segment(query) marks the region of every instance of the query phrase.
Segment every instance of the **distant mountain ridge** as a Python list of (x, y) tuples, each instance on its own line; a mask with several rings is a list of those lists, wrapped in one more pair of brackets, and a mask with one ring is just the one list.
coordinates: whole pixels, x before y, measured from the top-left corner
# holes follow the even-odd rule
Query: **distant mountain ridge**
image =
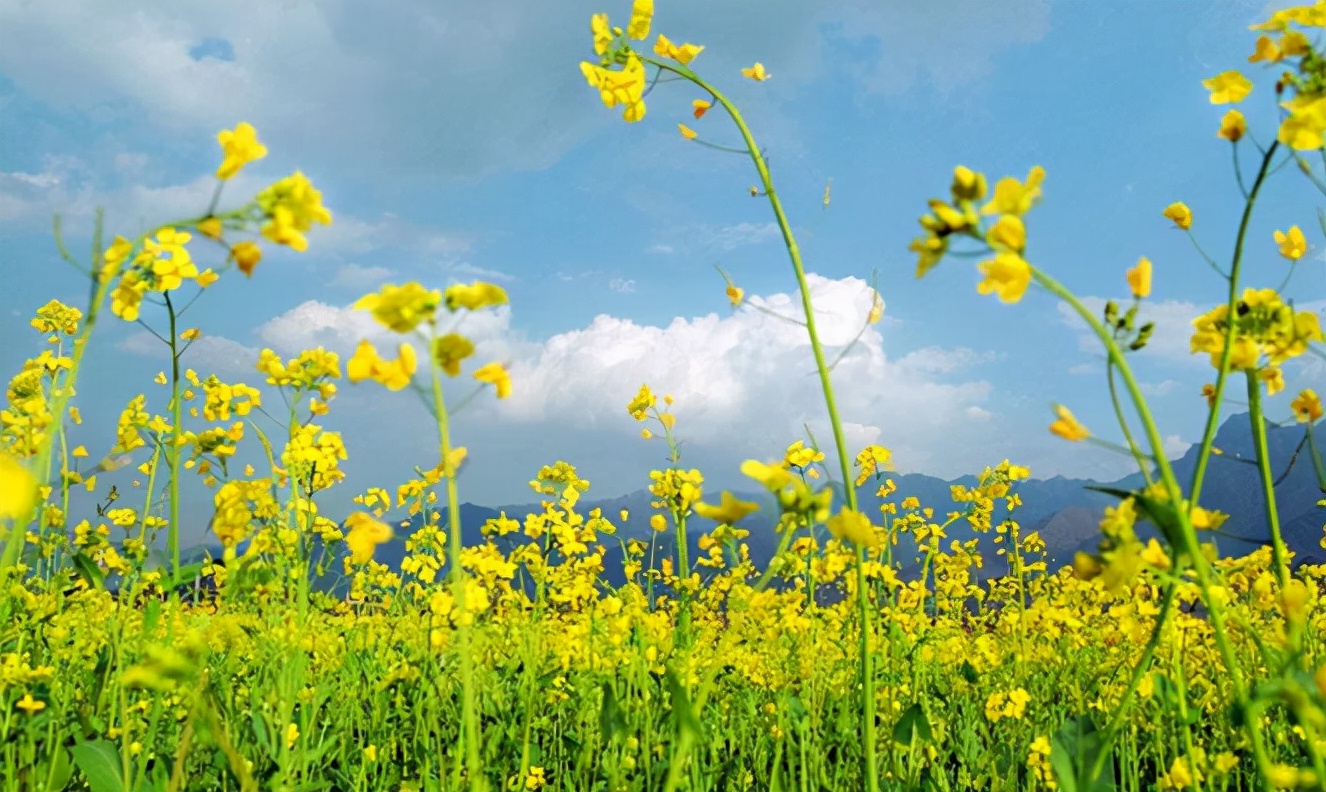
[[(1099, 540), (1099, 523), (1105, 507), (1118, 503), (1114, 496), (1086, 489), (1087, 484), (1135, 491), (1145, 484), (1140, 472), (1112, 482), (1056, 477), (1018, 481), (1014, 489), (1023, 503), (1012, 514), (1025, 534), (1037, 530), (1047, 544), (1047, 559), (1052, 569), (1070, 563), (1077, 550), (1093, 550)], [(1258, 469), (1248, 462), (1256, 459), (1247, 412), (1228, 417), (1218, 430), (1214, 445), (1224, 453), (1212, 456), (1207, 466), (1200, 500), (1201, 506), (1231, 515), (1218, 535), (1211, 535), (1224, 555), (1243, 555), (1270, 541)], [(1279, 522), (1287, 546), (1296, 553), (1296, 563), (1324, 563), (1326, 554), (1321, 547), (1326, 510), (1315, 504), (1326, 496), (1319, 489), (1306, 445), (1286, 475), (1285, 470), (1305, 433), (1299, 423), (1280, 427), (1267, 423), (1267, 438), (1274, 479), (1284, 478), (1276, 487)], [(657, 534), (649, 527), (652, 495), (643, 489), (619, 497), (596, 499), (587, 493), (576, 506), (583, 516), (595, 508), (619, 527), (617, 536), (599, 535), (608, 550), (605, 560), (606, 577), (614, 584), (622, 583), (621, 544), (632, 538), (655, 543), (656, 558), (673, 554), (675, 537), (671, 531)], [(878, 523), (882, 503), (898, 504), (911, 495), (935, 512), (931, 521), (942, 525), (946, 514), (966, 507), (951, 500), (952, 485), (976, 486), (978, 477), (969, 475), (948, 481), (924, 474), (890, 474), (897, 488), (887, 499), (877, 498), (868, 486), (861, 489), (858, 506)], [(779, 539), (773, 528), (779, 514), (776, 502), (768, 491), (733, 492), (740, 499), (759, 503), (762, 508), (741, 522), (753, 559), (761, 566), (771, 558)], [(539, 502), (490, 508), (466, 502), (460, 506), (463, 543), (467, 546), (484, 542), (481, 526), (503, 513), (523, 524), (526, 515), (544, 511)], [(405, 555), (404, 539), (422, 523), (418, 514), (404, 527), (396, 520), (397, 539), (378, 548), (376, 559), (396, 569)], [(1182, 487), (1189, 487), (1200, 449), (1195, 445), (1171, 465)], [(984, 535), (980, 544), (986, 564), (982, 576), (1003, 575), (1007, 568), (993, 552), (992, 535)], [(703, 555), (694, 543), (716, 523), (696, 516), (687, 521), (692, 560)], [(948, 527), (944, 548), (953, 540), (966, 541), (978, 534), (961, 518)], [(909, 539), (903, 538), (898, 546), (905, 573), (916, 565)], [(522, 531), (496, 540), (503, 551), (526, 539)], [(997, 500), (991, 522), (998, 524), (1010, 516), (1003, 500)], [(1319, 424), (1313, 434), (1319, 449), (1326, 455), (1326, 430)], [(1152, 527), (1139, 524), (1139, 536), (1157, 535)], [(706, 490), (705, 501), (718, 502), (719, 490)], [(441, 510), (441, 524), (447, 525), (446, 507)], [(623, 509), (630, 515), (624, 523), (618, 517)]]

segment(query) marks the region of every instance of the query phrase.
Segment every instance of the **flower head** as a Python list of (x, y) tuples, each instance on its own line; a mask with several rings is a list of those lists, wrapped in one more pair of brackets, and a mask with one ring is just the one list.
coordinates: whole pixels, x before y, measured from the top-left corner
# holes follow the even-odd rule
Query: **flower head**
[(753, 80), (760, 81), (768, 80), (771, 76), (765, 69), (762, 63), (757, 62), (751, 67), (741, 69), (741, 74), (746, 77)]
[(483, 282), (476, 282), (469, 285), (454, 285), (447, 288), (444, 294), (444, 301), (448, 310), (453, 312), (461, 307), (472, 311), (481, 309), (485, 307), (508, 304), (508, 297), (504, 289), (494, 284)]
[(1225, 113), (1221, 120), (1221, 125), (1217, 133), (1218, 137), (1237, 143), (1246, 132), (1247, 127), (1245, 118), (1240, 111), (1232, 109)]
[(378, 322), (395, 332), (404, 333), (412, 331), (423, 321), (432, 321), (443, 295), (437, 290), (426, 290), (418, 282), (411, 282), (398, 287), (393, 284), (384, 285), (378, 293), (364, 296), (353, 305), (356, 310), (369, 310)]
[(1307, 251), (1307, 244), (1302, 230), (1297, 226), (1292, 226), (1287, 233), (1277, 230), (1273, 234), (1274, 239), (1279, 248), (1279, 252), (1284, 258), (1295, 261), (1301, 258)]
[(694, 510), (700, 516), (720, 523), (732, 525), (759, 509), (758, 504), (739, 500), (730, 492), (725, 490), (721, 494), (721, 503), (716, 506), (700, 502), (695, 503)]
[(1291, 408), (1297, 421), (1301, 423), (1312, 423), (1323, 418), (1323, 405), (1313, 389), (1304, 389), (1291, 403)]
[(1134, 296), (1139, 299), (1145, 298), (1150, 294), (1152, 282), (1152, 265), (1149, 259), (1142, 256), (1135, 267), (1127, 271), (1126, 278)]
[(236, 175), (245, 164), (267, 156), (267, 148), (257, 141), (255, 129), (246, 122), (242, 122), (233, 130), (223, 130), (217, 134), (217, 140), (223, 149), (224, 157), (223, 162), (216, 172), (216, 179), (227, 180)]
[(481, 367), (474, 372), (473, 377), (478, 381), (494, 385), (498, 399), (506, 399), (511, 393), (511, 383), (510, 376), (501, 363), (493, 362)]
[(376, 547), (390, 540), (393, 535), (391, 527), (366, 513), (356, 512), (348, 516), (345, 521), (345, 526), (349, 529), (344, 539), (351, 553), (351, 561), (356, 564), (365, 564), (372, 559)]
[(1016, 303), (1023, 297), (1032, 277), (1031, 265), (1018, 254), (1010, 252), (1000, 252), (994, 259), (983, 262), (977, 266), (986, 278), (976, 287), (979, 294), (996, 293), (1001, 301), (1007, 303)]
[(696, 45), (688, 43), (678, 46), (660, 34), (654, 48), (654, 52), (661, 57), (672, 59), (683, 65), (687, 65), (705, 48), (701, 45)]
[(1187, 230), (1191, 227), (1192, 221), (1192, 213), (1188, 206), (1182, 202), (1175, 202), (1166, 207), (1163, 213), (1164, 216), (1174, 222), (1180, 229)]
[(1089, 437), (1090, 433), (1073, 415), (1065, 406), (1057, 405), (1056, 411), (1058, 418), (1050, 427), (1051, 433), (1070, 441), (1080, 441)]
[(307, 249), (307, 240), (304, 235), (314, 222), (327, 226), (332, 222), (331, 213), (321, 204), (321, 194), (301, 172), (297, 172), (264, 189), (256, 199), (269, 221), (262, 229), (263, 236), (275, 243), (286, 245), (301, 253)]
[(654, 0), (634, 0), (631, 17), (627, 27), (627, 36), (636, 40), (642, 40), (648, 37), (654, 10)]
[(1230, 70), (1203, 81), (1202, 85), (1210, 91), (1210, 104), (1219, 104), (1238, 103), (1248, 96), (1252, 89), (1252, 83), (1238, 71)]

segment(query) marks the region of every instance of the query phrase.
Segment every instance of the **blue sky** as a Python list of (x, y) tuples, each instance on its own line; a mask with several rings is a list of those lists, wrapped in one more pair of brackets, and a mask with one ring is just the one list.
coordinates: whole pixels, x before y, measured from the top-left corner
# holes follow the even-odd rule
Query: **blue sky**
[[(809, 422), (821, 442), (830, 443), (805, 333), (748, 308), (732, 311), (714, 264), (724, 268), (754, 303), (795, 316), (795, 282), (767, 203), (747, 195), (756, 178), (748, 159), (683, 141), (675, 125), (684, 120), (715, 144), (736, 144), (737, 131), (716, 112), (695, 123), (688, 113), (697, 92), (677, 82), (656, 87), (643, 122), (627, 125), (586, 86), (577, 64), (590, 57), (589, 14), (603, 10), (624, 25), (630, 3), (229, 2), (223, 5), (0, 0), (0, 338), (0, 369), (13, 373), (42, 343), (26, 322), (52, 296), (82, 306), (87, 284), (59, 259), (50, 234), (52, 213), (62, 213), (71, 249), (86, 259), (94, 207), (106, 207), (108, 233), (129, 234), (203, 209), (214, 185), (217, 131), (248, 120), (271, 152), (226, 186), (230, 206), (299, 168), (320, 188), (336, 222), (311, 233), (308, 253), (269, 249), (251, 281), (234, 272), (212, 287), (187, 316), (205, 334), (186, 362), (200, 373), (260, 385), (253, 363), (264, 346), (288, 356), (319, 344), (348, 356), (364, 336), (389, 352), (390, 338), (349, 305), (383, 283), (496, 281), (510, 292), (510, 308), (467, 319), (462, 329), (480, 343), (477, 361), (508, 360), (516, 393), (499, 404), (486, 392), (458, 415), (458, 441), (469, 447), (461, 497), (485, 505), (530, 500), (527, 483), (542, 465), (564, 458), (594, 484), (591, 495), (614, 496), (646, 486), (666, 447), (641, 440), (625, 406), (642, 383), (675, 396), (684, 465), (703, 469), (712, 488), (749, 485), (736, 470), (743, 458), (777, 459)], [(1241, 67), (1258, 85), (1242, 107), (1258, 140), (1274, 135), (1274, 73), (1246, 63), (1264, 2), (687, 2), (659, 0), (653, 33), (707, 46), (693, 67), (738, 103), (764, 149), (802, 247), (827, 341), (840, 345), (855, 335), (871, 304), (867, 284), (876, 270), (887, 311), (835, 373), (852, 451), (871, 441), (893, 449), (898, 470), (953, 478), (1011, 458), (1034, 474), (1114, 479), (1134, 470), (1126, 457), (1051, 436), (1052, 402), (1066, 403), (1099, 436), (1118, 441), (1099, 349), (1049, 294), (1034, 290), (1017, 306), (977, 294), (975, 260), (950, 259), (920, 282), (907, 246), (928, 198), (945, 195), (955, 164), (998, 178), (1045, 166), (1044, 202), (1028, 216), (1028, 258), (1096, 307), (1128, 295), (1123, 273), (1145, 254), (1155, 263), (1155, 291), (1140, 315), (1159, 324), (1150, 348), (1132, 358), (1173, 457), (1201, 438), (1208, 361), (1188, 353), (1189, 319), (1224, 300), (1225, 286), (1160, 212), (1175, 199), (1190, 204), (1204, 249), (1226, 263), (1241, 206), (1227, 142), (1215, 138), (1221, 114), (1199, 81)], [(394, 486), (437, 459), (433, 430), (417, 398), (369, 384), (345, 385), (324, 425), (346, 436), (349, 481), (323, 500), (333, 517), (367, 486)], [(86, 422), (73, 436), (97, 457), (109, 447), (118, 410), (139, 391), (164, 412), (166, 390), (150, 383), (166, 356), (142, 327), (108, 319), (93, 342), (80, 391)], [(1275, 288), (1287, 273), (1271, 231), (1300, 224), (1312, 245), (1287, 290), (1301, 308), (1326, 309), (1318, 194), (1290, 167), (1271, 182), (1252, 224), (1244, 284)], [(1289, 419), (1289, 398), (1304, 386), (1326, 392), (1326, 365), (1310, 355), (1285, 367), (1287, 391), (1268, 403), (1272, 419)], [(774, 77), (763, 84), (741, 78), (739, 69), (760, 60)], [(195, 496), (189, 514), (206, 521), (207, 500)], [(453, 402), (475, 387), (465, 378), (451, 388)], [(1254, 167), (1257, 150), (1244, 142), (1244, 167)]]

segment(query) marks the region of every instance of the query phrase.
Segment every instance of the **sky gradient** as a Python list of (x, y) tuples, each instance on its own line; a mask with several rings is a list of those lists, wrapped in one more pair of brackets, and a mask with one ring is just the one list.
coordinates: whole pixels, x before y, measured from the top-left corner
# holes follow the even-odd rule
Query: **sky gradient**
[[(592, 57), (588, 16), (598, 10), (625, 25), (631, 3), (230, 2), (223, 5), (0, 0), (0, 367), (9, 378), (43, 343), (27, 322), (52, 297), (83, 307), (88, 284), (60, 259), (51, 236), (52, 214), (61, 213), (70, 250), (86, 262), (94, 209), (105, 206), (107, 234), (130, 235), (205, 208), (220, 159), (215, 133), (247, 120), (271, 152), (225, 186), (224, 207), (299, 169), (321, 190), (335, 224), (313, 229), (306, 254), (269, 247), (252, 279), (230, 271), (192, 307), (186, 323), (205, 333), (184, 362), (202, 374), (262, 385), (253, 365), (264, 346), (289, 357), (318, 344), (348, 357), (363, 337), (390, 354), (395, 340), (350, 304), (382, 284), (416, 280), (431, 288), (480, 279), (503, 285), (511, 306), (467, 318), (459, 329), (479, 343), (474, 363), (508, 360), (515, 393), (499, 403), (488, 388), (456, 416), (456, 440), (471, 452), (460, 478), (462, 500), (491, 505), (532, 500), (527, 483), (542, 465), (568, 460), (603, 498), (647, 487), (649, 469), (665, 467), (666, 446), (642, 439), (625, 406), (643, 383), (674, 396), (683, 465), (706, 473), (708, 489), (752, 486), (737, 470), (743, 459), (774, 460), (809, 427), (824, 446), (832, 445), (805, 331), (750, 307), (798, 315), (794, 277), (767, 202), (747, 194), (757, 179), (749, 159), (684, 141), (675, 125), (685, 121), (713, 144), (737, 145), (738, 133), (717, 111), (696, 122), (688, 111), (698, 92), (679, 82), (655, 87), (643, 122), (627, 124), (586, 85), (577, 64)], [(1016, 306), (977, 293), (976, 260), (951, 258), (919, 282), (908, 244), (930, 197), (943, 197), (958, 163), (998, 178), (1045, 167), (1044, 201), (1028, 215), (1028, 257), (1098, 311), (1107, 299), (1128, 300), (1124, 272), (1145, 255), (1155, 263), (1155, 288), (1140, 317), (1158, 324), (1150, 346), (1132, 359), (1172, 459), (1199, 440), (1207, 411), (1199, 389), (1213, 377), (1206, 355), (1189, 355), (1190, 319), (1225, 300), (1226, 286), (1160, 211), (1176, 199), (1191, 205), (1201, 246), (1226, 267), (1242, 206), (1219, 116), (1200, 80), (1241, 68), (1257, 85), (1241, 108), (1257, 141), (1275, 134), (1274, 71), (1246, 63), (1265, 2), (689, 2), (658, 0), (653, 32), (707, 47), (692, 66), (740, 106), (762, 147), (800, 243), (831, 359), (856, 335), (870, 307), (873, 272), (887, 309), (836, 369), (835, 383), (852, 453), (869, 442), (892, 448), (897, 470), (955, 478), (1008, 458), (1034, 473), (1111, 480), (1136, 470), (1128, 457), (1051, 436), (1052, 403), (1064, 403), (1101, 438), (1122, 440), (1105, 387), (1103, 352), (1063, 305), (1036, 287)], [(435, 428), (416, 396), (364, 383), (344, 386), (323, 425), (345, 435), (348, 481), (320, 500), (335, 518), (368, 486), (394, 487), (437, 460)], [(72, 434), (96, 459), (110, 447), (119, 410), (140, 391), (163, 413), (167, 390), (150, 382), (168, 355), (144, 328), (108, 317), (91, 344), (78, 402), (87, 421)], [(1285, 292), (1300, 309), (1326, 310), (1326, 281), (1315, 190), (1290, 166), (1270, 182), (1251, 224), (1243, 284), (1278, 288), (1288, 270), (1271, 232), (1299, 224), (1312, 245)], [(1326, 394), (1326, 365), (1307, 355), (1285, 366), (1286, 390), (1267, 404), (1269, 418), (1292, 421), (1288, 401), (1305, 386)], [(744, 289), (751, 306), (731, 309), (716, 264)], [(467, 371), (448, 391), (454, 403), (478, 387)], [(196, 487), (187, 513), (205, 522), (211, 506)], [(757, 60), (773, 75), (761, 84), (739, 75)], [(1256, 167), (1256, 145), (1243, 142), (1243, 168)], [(159, 330), (165, 317), (149, 307), (142, 318)]]

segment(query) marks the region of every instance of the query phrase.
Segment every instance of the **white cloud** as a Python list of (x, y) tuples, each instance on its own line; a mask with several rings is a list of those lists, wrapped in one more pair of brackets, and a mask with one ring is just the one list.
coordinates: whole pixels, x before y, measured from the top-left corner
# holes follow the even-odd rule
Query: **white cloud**
[(715, 247), (725, 251), (730, 251), (741, 247), (763, 243), (779, 238), (780, 232), (778, 226), (772, 222), (760, 224), (744, 222), (718, 228), (704, 227), (697, 235), (701, 245), (705, 247)]
[[(1138, 311), (1135, 328), (1147, 322), (1154, 322), (1155, 329), (1146, 347), (1138, 353), (1139, 357), (1160, 363), (1196, 366), (1208, 365), (1209, 361), (1204, 355), (1194, 355), (1189, 351), (1192, 332), (1192, 320), (1206, 310), (1191, 302), (1172, 300), (1144, 303)], [(1095, 335), (1068, 304), (1060, 302), (1056, 307), (1062, 321), (1078, 333), (1079, 349), (1102, 357), (1106, 353)], [(1083, 297), (1080, 302), (1097, 318), (1101, 318), (1107, 300), (1099, 297)], [(1120, 317), (1126, 312), (1128, 306), (1120, 306)]]
[[(183, 359), (185, 364), (203, 376), (214, 373), (222, 379), (253, 379), (259, 350), (226, 338), (205, 335), (189, 345)], [(154, 335), (145, 331), (130, 334), (117, 346), (121, 351), (161, 361), (163, 365), (170, 361), (169, 349)]]
[(622, 293), (631, 293), (635, 291), (635, 281), (632, 279), (613, 278), (609, 282), (608, 286), (611, 291)]
[(375, 290), (394, 276), (393, 271), (385, 267), (377, 266), (363, 266), (356, 264), (347, 264), (340, 267), (330, 282), (330, 286), (363, 291)]
[(1143, 382), (1139, 384), (1139, 388), (1145, 396), (1165, 396), (1177, 388), (1181, 387), (1181, 383), (1172, 379), (1167, 379), (1157, 384)]

